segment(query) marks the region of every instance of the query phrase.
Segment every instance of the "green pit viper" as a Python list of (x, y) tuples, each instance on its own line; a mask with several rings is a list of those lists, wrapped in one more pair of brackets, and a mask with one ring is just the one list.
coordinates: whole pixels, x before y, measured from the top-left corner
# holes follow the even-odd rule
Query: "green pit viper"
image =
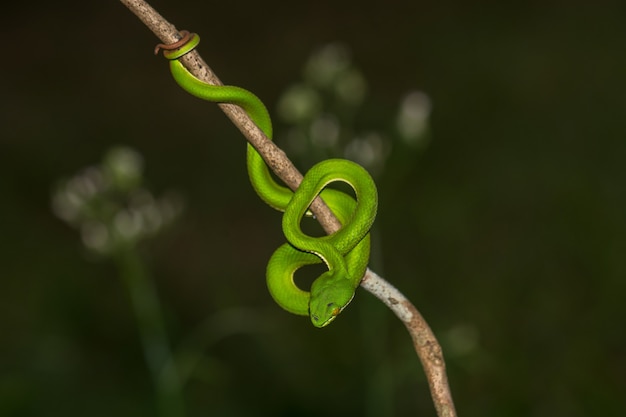
[[(306, 174), (295, 192), (275, 182), (263, 158), (249, 143), (247, 153), (247, 170), (253, 187), (261, 199), (274, 208), (283, 212), (282, 228), (287, 241), (274, 252), (268, 263), (266, 273), (268, 288), (274, 300), (284, 309), (295, 314), (309, 316), (314, 327), (323, 327), (332, 322), (351, 300), (366, 270), (370, 252), (369, 231), (375, 219), (377, 208), (377, 191), (373, 180), (367, 171), (356, 163), (343, 159), (329, 159), (316, 164)], [(166, 58), (170, 60), (170, 70), (176, 82), (189, 93), (201, 99), (218, 103), (231, 103), (241, 107), (270, 140), (272, 139), (272, 123), (266, 107), (253, 93), (238, 87), (207, 84), (193, 76), (178, 59), (194, 49), (199, 42), (199, 35), (187, 33), (181, 41), (171, 45), (159, 45), (155, 52), (162, 48)], [(309, 236), (301, 230), (300, 223), (303, 216), (312, 215), (307, 208), (319, 194), (343, 226), (331, 235), (320, 237)], [(314, 280), (309, 291), (302, 290), (294, 283), (294, 274), (300, 267), (325, 262), (328, 270)], [(356, 200), (349, 195), (325, 186), (334, 182), (346, 182), (354, 191)]]

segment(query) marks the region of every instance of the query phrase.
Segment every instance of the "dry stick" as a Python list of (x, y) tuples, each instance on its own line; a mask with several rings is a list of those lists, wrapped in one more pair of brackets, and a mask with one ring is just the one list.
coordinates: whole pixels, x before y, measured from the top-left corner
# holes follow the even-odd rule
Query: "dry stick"
[[(412, 338), (416, 352), (425, 370), (438, 417), (457, 417), (447, 379), (444, 360), (441, 348), (429, 326), (415, 307), (393, 286), (368, 268), (361, 283), (362, 287), (373, 294), (389, 307), (405, 325)], [(293, 190), (297, 188), (303, 176), (294, 166), (282, 150), (270, 141), (239, 106), (223, 103), (219, 105), (223, 111), (239, 129), (249, 142), (257, 149), (273, 172)], [(167, 44), (177, 42), (180, 38), (179, 31), (143, 0), (119, 0), (125, 5), (163, 42)], [(215, 85), (222, 85), (221, 82), (195, 50), (180, 59), (193, 75), (205, 82)], [(338, 230), (342, 225), (319, 197), (311, 205), (312, 211), (326, 232), (330, 234)]]

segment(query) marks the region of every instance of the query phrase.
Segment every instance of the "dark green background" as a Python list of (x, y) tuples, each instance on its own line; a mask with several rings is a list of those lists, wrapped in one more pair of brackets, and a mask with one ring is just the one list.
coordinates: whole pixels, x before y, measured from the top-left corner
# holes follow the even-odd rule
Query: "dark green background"
[[(161, 0), (152, 4), (174, 24), (202, 34), (201, 54), (223, 80), (255, 91), (272, 109), (281, 92), (299, 77), (300, 68), (312, 49), (337, 39), (346, 43), (369, 81), (372, 110), (363, 123), (391, 119), (404, 92), (415, 88), (427, 92), (433, 101), (431, 145), (400, 173), (393, 160), (408, 153), (396, 147), (378, 181), (382, 201), (375, 231), (381, 243), (373, 266), (416, 304), (441, 340), (448, 362), (450, 382), (460, 416), (626, 416), (626, 343), (624, 334), (626, 271), (626, 8), (616, 1), (582, 2), (285, 1), (223, 2)], [(8, 416), (154, 416), (153, 393), (126, 294), (111, 263), (93, 260), (82, 248), (77, 233), (52, 215), (49, 200), (54, 182), (98, 161), (110, 145), (129, 144), (146, 157), (148, 183), (156, 193), (175, 188), (186, 197), (187, 211), (175, 228), (143, 248), (161, 295), (174, 345), (206, 318), (230, 309), (248, 309), (260, 325), (211, 345), (198, 377), (185, 389), (190, 416), (435, 415), (421, 368), (401, 323), (362, 289), (354, 302), (329, 329), (314, 330), (305, 319), (284, 313), (272, 302), (264, 286), (264, 266), (270, 254), (281, 243), (280, 216), (259, 201), (246, 180), (243, 139), (216, 107), (192, 99), (172, 84), (164, 60), (151, 55), (156, 39), (119, 1), (27, 2), (2, 7), (0, 182), (0, 414)], [(457, 328), (473, 329), (478, 341), (472, 350), (456, 354), (448, 336)]]

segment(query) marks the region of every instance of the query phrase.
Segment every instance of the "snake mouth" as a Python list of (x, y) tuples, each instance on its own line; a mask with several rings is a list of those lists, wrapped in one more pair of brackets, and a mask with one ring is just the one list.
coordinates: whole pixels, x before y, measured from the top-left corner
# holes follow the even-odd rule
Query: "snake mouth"
[(320, 322), (320, 318), (317, 314), (313, 314), (310, 316), (312, 322), (314, 326), (320, 328), (324, 327), (334, 320), (336, 316), (337, 315), (331, 315), (326, 321), (322, 322)]
[[(336, 317), (342, 312), (343, 308), (337, 307), (331, 311), (329, 317), (324, 322), (320, 322), (320, 316), (317, 314), (310, 314), (310, 317), (312, 322), (315, 327), (321, 328), (326, 326), (335, 320)], [(335, 303), (329, 303), (328, 307), (333, 307), (331, 306)]]

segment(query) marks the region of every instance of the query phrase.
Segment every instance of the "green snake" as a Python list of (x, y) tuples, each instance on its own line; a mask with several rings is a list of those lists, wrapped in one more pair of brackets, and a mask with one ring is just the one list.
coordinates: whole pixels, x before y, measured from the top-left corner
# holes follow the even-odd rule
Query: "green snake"
[[(247, 154), (247, 170), (253, 187), (260, 198), (272, 207), (283, 212), (282, 229), (288, 242), (279, 247), (270, 258), (266, 271), (267, 285), (273, 299), (284, 309), (295, 314), (309, 316), (314, 327), (323, 327), (333, 321), (352, 299), (368, 265), (370, 250), (369, 231), (375, 219), (377, 208), (377, 191), (373, 180), (366, 170), (356, 163), (343, 159), (329, 159), (316, 164), (306, 174), (295, 192), (275, 182), (263, 157), (248, 143)], [(199, 42), (199, 35), (187, 33), (184, 38), (172, 45), (159, 45), (156, 50), (163, 47), (165, 57), (169, 59), (171, 72), (176, 82), (189, 93), (201, 99), (218, 103), (231, 103), (241, 107), (270, 140), (272, 139), (272, 123), (266, 107), (253, 93), (238, 87), (208, 84), (196, 78), (184, 67), (179, 58), (194, 49)], [(308, 209), (311, 203), (319, 194), (343, 226), (338, 231), (328, 236), (314, 237), (305, 234), (301, 229), (300, 223), (303, 217), (311, 214)], [(294, 274), (300, 267), (325, 262), (328, 270), (314, 280), (309, 291), (301, 290), (294, 281)], [(349, 195), (325, 186), (334, 182), (346, 182), (354, 191), (356, 199)]]

